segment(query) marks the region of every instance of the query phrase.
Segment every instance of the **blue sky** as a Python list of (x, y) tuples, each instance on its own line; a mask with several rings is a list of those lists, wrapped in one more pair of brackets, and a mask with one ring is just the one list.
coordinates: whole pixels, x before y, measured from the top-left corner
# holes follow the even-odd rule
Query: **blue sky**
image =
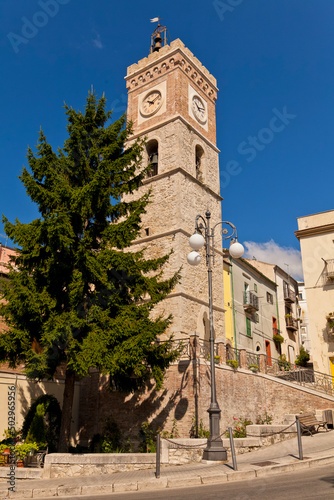
[[(332, 0), (242, 0), (196, 1), (172, 0), (162, 3), (143, 1), (114, 2), (107, 0), (2, 0), (0, 10), (2, 75), (1, 82), (0, 158), (1, 162), (1, 210), (12, 222), (16, 216), (22, 222), (29, 222), (38, 215), (17, 177), (26, 161), (26, 148), (36, 144), (40, 126), (54, 148), (61, 146), (66, 138), (66, 124), (63, 102), (81, 110), (92, 84), (100, 96), (104, 90), (116, 119), (125, 111), (126, 93), (124, 78), (127, 66), (146, 56), (149, 50), (151, 33), (156, 25), (150, 24), (149, 19), (160, 15), (172, 38), (180, 38), (217, 79), (219, 90), (217, 105), (217, 144), (221, 151), (220, 162), (223, 203), (223, 217), (237, 225), (240, 241), (248, 243), (250, 256), (275, 258), (282, 267), (287, 263), (291, 272), (298, 276), (299, 243), (294, 234), (297, 227), (296, 217), (332, 209), (334, 110), (334, 32), (333, 28), (334, 4)], [(5, 244), (4, 231), (0, 225), (0, 242)]]

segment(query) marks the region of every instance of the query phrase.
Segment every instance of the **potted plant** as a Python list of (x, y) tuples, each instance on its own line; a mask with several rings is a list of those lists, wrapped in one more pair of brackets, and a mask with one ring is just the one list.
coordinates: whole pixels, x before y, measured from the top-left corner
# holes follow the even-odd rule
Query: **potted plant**
[[(221, 359), (221, 357), (217, 355), (216, 356), (215, 354), (214, 359), (215, 364), (219, 364)], [(207, 356), (207, 361), (210, 361), (211, 357), (209, 353)]]
[(37, 466), (40, 466), (47, 451), (46, 434), (45, 424), (44, 420), (45, 410), (45, 404), (39, 404), (36, 408), (36, 412), (29, 428), (25, 442), (26, 445), (30, 446), (29, 450), (26, 455), (26, 464), (33, 464), (36, 462)]
[(6, 444), (0, 444), (0, 466), (4, 466), (8, 463), (8, 459), (10, 454), (10, 450), (8, 445)]
[(232, 369), (236, 371), (239, 366), (239, 364), (237, 360), (227, 360), (227, 365), (231, 367)]
[(310, 356), (308, 352), (305, 350), (303, 346), (301, 346), (300, 349), (300, 353), (297, 357), (295, 361), (295, 364), (298, 366), (307, 367), (308, 365), (308, 361), (310, 360)]
[(281, 371), (289, 371), (291, 367), (291, 364), (288, 360), (287, 362), (286, 356), (285, 354), (281, 354), (278, 359), (278, 366), (279, 366)]
[(278, 334), (274, 334), (273, 337), (273, 339), (276, 345), (281, 344), (284, 342), (284, 337), (282, 335)]
[(329, 328), (331, 328), (331, 330), (334, 326), (334, 315), (331, 311), (331, 313), (329, 313), (326, 317), (328, 324)]
[(259, 370), (259, 366), (255, 364), (256, 365), (252, 364), (248, 366), (249, 370), (253, 371), (251, 372), (257, 373)]
[(33, 455), (35, 452), (39, 450), (39, 446), (36, 442), (26, 443), (22, 443), (24, 442), (20, 443), (15, 444), (15, 451), (17, 466), (19, 467), (23, 467), (26, 461), (26, 457), (29, 456)]

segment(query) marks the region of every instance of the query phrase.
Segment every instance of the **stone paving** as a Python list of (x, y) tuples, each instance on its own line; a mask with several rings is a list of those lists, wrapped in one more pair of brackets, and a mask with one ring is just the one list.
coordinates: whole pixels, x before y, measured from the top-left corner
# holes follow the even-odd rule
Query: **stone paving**
[(70, 495), (75, 496), (95, 494), (108, 494), (116, 492), (160, 489), (166, 487), (172, 488), (231, 481), (247, 480), (257, 477), (264, 477), (272, 474), (285, 472), (334, 463), (334, 431), (330, 431), (302, 437), (304, 461), (298, 459), (298, 447), (296, 438), (277, 443), (267, 448), (237, 456), (238, 471), (233, 470), (231, 460), (228, 464), (216, 463), (200, 463), (191, 465), (173, 466), (162, 466), (160, 478), (156, 478), (154, 469), (118, 473), (87, 477), (76, 477), (56, 479), (48, 479), (16, 480), (16, 491), (8, 493), (5, 480), (0, 481), (0, 499), (13, 498), (19, 499), (28, 498), (44, 498), (52, 497), (65, 498)]

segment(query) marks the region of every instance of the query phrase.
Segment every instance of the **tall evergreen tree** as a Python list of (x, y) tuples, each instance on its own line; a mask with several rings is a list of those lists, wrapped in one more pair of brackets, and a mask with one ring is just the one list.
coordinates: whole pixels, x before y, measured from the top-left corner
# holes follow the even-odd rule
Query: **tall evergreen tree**
[(88, 93), (84, 114), (66, 106), (68, 138), (61, 149), (54, 152), (42, 130), (39, 135), (36, 154), (29, 147), (27, 156), (30, 169), (24, 168), (20, 177), (31, 200), (37, 204), (41, 216), (27, 225), (16, 220), (13, 224), (3, 217), (6, 233), (19, 249), (10, 272), (10, 285), (5, 284), (0, 297), (5, 300), (0, 307), (0, 315), (4, 317), (9, 329), (0, 335), (0, 360), (9, 362), (13, 366), (20, 362), (25, 362), (27, 376), (34, 379), (53, 378), (59, 365), (65, 366), (66, 374), (59, 451), (67, 451), (69, 439), (75, 378), (89, 375), (90, 368), (98, 368), (101, 373), (109, 373), (117, 388), (131, 390), (144, 385), (151, 378), (155, 379), (157, 388), (161, 387), (165, 370), (178, 354), (172, 347), (172, 341), (157, 343), (157, 338), (164, 333), (171, 321), (171, 317), (159, 317), (152, 319), (151, 311), (174, 287), (179, 277), (163, 278), (163, 267), (170, 255), (155, 259), (145, 258), (145, 250), (133, 253), (127, 249), (139, 234), (141, 218), (149, 201), (149, 193), (129, 202), (122, 196), (136, 192), (148, 170), (141, 167), (143, 143), (139, 139), (127, 146), (131, 128), (124, 117), (110, 124), (111, 112), (106, 112), (106, 97), (97, 99), (94, 93)]

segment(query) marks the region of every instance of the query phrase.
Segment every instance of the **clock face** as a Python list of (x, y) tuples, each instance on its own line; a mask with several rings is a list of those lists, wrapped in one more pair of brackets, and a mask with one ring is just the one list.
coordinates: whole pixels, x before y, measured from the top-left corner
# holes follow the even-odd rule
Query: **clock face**
[(163, 98), (161, 92), (158, 90), (152, 90), (143, 98), (140, 111), (142, 115), (146, 117), (152, 115), (159, 110), (163, 102)]
[(192, 96), (192, 110), (195, 117), (198, 121), (199, 122), (203, 124), (206, 122), (207, 118), (206, 108), (204, 103), (202, 99), (197, 95)]

